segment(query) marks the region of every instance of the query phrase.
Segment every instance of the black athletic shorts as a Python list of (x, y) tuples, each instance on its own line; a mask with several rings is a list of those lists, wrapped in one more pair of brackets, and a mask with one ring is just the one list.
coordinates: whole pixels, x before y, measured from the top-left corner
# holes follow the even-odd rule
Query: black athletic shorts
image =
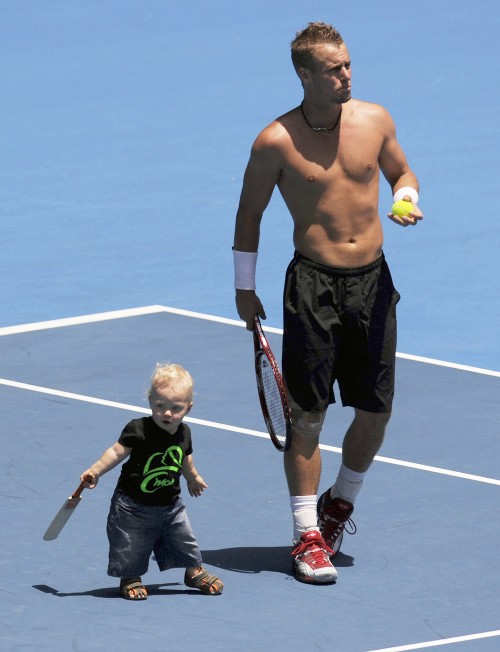
[(335, 402), (333, 383), (337, 381), (343, 405), (375, 413), (387, 413), (391, 411), (394, 392), (396, 341), (396, 306), (400, 296), (394, 287), (388, 266), (383, 255), (371, 264), (357, 268), (335, 268), (315, 262), (296, 253), (286, 272), (284, 296), (284, 331), (282, 361), (283, 373), (292, 406), (313, 413), (324, 412), (328, 405)]

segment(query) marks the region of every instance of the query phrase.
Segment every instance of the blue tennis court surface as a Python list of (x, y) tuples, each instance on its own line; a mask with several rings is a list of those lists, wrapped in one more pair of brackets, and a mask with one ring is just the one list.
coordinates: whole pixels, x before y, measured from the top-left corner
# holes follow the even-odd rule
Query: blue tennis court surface
[[(471, 3), (421, 1), (409, 7), (397, 1), (334, 3), (323, 0), (231, 3), (163, 0), (18, 0), (0, 1), (2, 93), (1, 211), (3, 244), (0, 266), (0, 404), (3, 410), (0, 503), (5, 525), (0, 553), (2, 571), (0, 648), (6, 652), (122, 650), (244, 652), (276, 651), (405, 652), (435, 648), (453, 652), (498, 652), (500, 646), (498, 537), (500, 388), (499, 227), (490, 203), (498, 188), (498, 4), (488, 0)], [(346, 539), (336, 563), (340, 577), (334, 586), (307, 586), (291, 576), (291, 515), (281, 456), (267, 439), (255, 389), (252, 336), (235, 319), (231, 251), (234, 217), (251, 142), (266, 123), (301, 102), (301, 89), (289, 59), (289, 41), (310, 19), (331, 22), (343, 33), (353, 60), (353, 95), (386, 106), (395, 118), (399, 138), (419, 178), (424, 222), (412, 230), (385, 223), (385, 252), (400, 294), (396, 401), (385, 444), (370, 471), (353, 516), (359, 531)], [(94, 491), (88, 491), (58, 539), (45, 543), (41, 536), (63, 502), (78, 485), (80, 473), (116, 440), (127, 421), (147, 412), (146, 390), (156, 361), (179, 361), (195, 377), (195, 405), (190, 415), (196, 464), (210, 488), (198, 499), (184, 498), (208, 569), (223, 578), (224, 594), (209, 598), (183, 586), (181, 570), (160, 573), (153, 561), (145, 579), (151, 598), (140, 604), (120, 599), (115, 580), (107, 576), (106, 516), (119, 470), (108, 473)], [(282, 200), (275, 196), (263, 222), (257, 282), (269, 318), (264, 324), (276, 353), (280, 347), (282, 278), (292, 253), (291, 224)], [(341, 441), (352, 414), (336, 405), (329, 411), (323, 436), (323, 492), (337, 474)], [(381, 183), (380, 213), (388, 212), (389, 188)]]
[[(0, 331), (0, 348), (4, 372), (1, 399), (5, 414), (12, 413), (2, 464), (2, 500), (9, 518), (2, 553), (5, 584), (3, 613), (6, 618), (2, 637), (8, 650), (107, 649), (118, 639), (130, 650), (146, 639), (151, 650), (162, 650), (166, 639), (172, 649), (197, 650), (201, 631), (213, 650), (258, 650), (270, 644), (282, 650), (325, 649), (323, 623), (337, 623), (336, 642), (346, 652), (391, 649), (395, 645), (461, 637), (460, 650), (496, 650), (498, 637), (475, 638), (494, 631), (498, 613), (496, 522), (491, 521), (497, 507), (499, 479), (496, 474), (499, 376), (401, 359), (398, 363), (398, 399), (383, 456), (374, 463), (366, 490), (356, 509), (357, 535), (347, 538), (338, 559), (339, 580), (335, 586), (315, 587), (296, 583), (290, 572), (291, 521), (281, 458), (265, 436), (253, 379), (251, 335), (238, 325), (153, 306), (147, 309), (60, 322)], [(210, 487), (200, 499), (188, 499), (188, 509), (207, 564), (225, 580), (225, 594), (210, 599), (184, 587), (181, 570), (159, 573), (153, 563), (145, 578), (151, 597), (142, 605), (120, 600), (115, 581), (104, 574), (107, 561), (106, 514), (118, 472), (109, 472), (94, 491), (85, 491), (82, 503), (57, 540), (43, 543), (42, 534), (63, 500), (76, 488), (80, 472), (117, 438), (127, 420), (146, 412), (145, 393), (153, 359), (182, 359), (197, 381), (195, 407), (191, 415), (197, 465)], [(323, 439), (324, 477), (332, 477), (339, 460), (337, 445), (348, 415), (336, 407), (330, 412)], [(478, 398), (464, 416), (459, 408), (471, 394)], [(280, 333), (270, 332), (271, 345), (279, 347)], [(305, 621), (297, 616), (307, 606), (311, 613)]]

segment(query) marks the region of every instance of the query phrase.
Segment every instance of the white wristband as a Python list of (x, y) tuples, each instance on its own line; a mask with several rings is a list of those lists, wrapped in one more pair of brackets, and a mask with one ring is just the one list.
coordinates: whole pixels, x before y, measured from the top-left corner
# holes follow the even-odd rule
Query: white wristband
[(419, 196), (417, 190), (411, 187), (402, 187), (397, 190), (394, 195), (393, 199), (394, 203), (404, 198), (404, 196), (410, 196), (411, 200), (414, 204), (418, 204)]
[(255, 279), (256, 271), (256, 267), (258, 252), (242, 252), (233, 249), (234, 271), (234, 286), (236, 289), (249, 290), (256, 290), (256, 285)]

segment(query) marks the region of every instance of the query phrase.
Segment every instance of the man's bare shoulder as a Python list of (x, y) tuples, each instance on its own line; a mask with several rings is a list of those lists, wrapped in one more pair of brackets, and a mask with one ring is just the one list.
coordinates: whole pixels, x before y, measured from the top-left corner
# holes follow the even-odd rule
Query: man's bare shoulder
[(354, 120), (365, 120), (379, 122), (391, 122), (392, 118), (386, 108), (379, 104), (356, 99), (352, 98), (345, 106), (345, 113)]
[(279, 117), (274, 120), (261, 131), (254, 142), (254, 149), (259, 150), (271, 149), (280, 150), (290, 142), (290, 128), (296, 119), (297, 107)]

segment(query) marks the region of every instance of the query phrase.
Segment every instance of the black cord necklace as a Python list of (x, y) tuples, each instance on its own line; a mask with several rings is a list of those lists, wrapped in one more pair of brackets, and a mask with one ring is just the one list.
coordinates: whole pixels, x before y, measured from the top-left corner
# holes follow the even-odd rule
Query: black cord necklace
[(301, 112), (304, 119), (306, 123), (313, 131), (318, 132), (331, 132), (335, 130), (340, 120), (341, 115), (342, 111), (342, 104), (340, 107), (340, 111), (337, 119), (333, 127), (329, 128), (323, 127), (313, 127), (308, 121), (304, 112), (303, 105), (303, 101), (300, 106)]

